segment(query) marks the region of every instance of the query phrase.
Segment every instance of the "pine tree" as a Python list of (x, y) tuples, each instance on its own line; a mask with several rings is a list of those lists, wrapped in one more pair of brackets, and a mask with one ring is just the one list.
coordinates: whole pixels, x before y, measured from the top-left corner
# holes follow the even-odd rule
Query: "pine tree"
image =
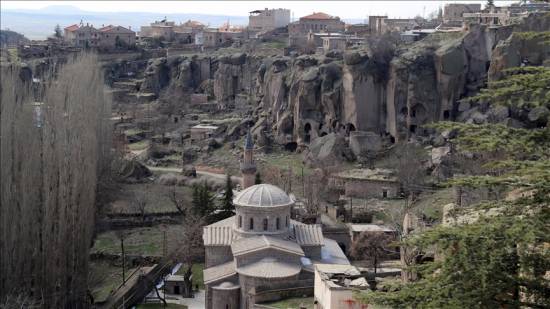
[(225, 190), (222, 201), (221, 209), (224, 214), (224, 217), (228, 217), (234, 214), (234, 211), (235, 207), (233, 203), (233, 185), (231, 180), (231, 176), (227, 173)]
[[(470, 206), (455, 207), (450, 211), (446, 224), (406, 238), (402, 245), (422, 249), (435, 249), (439, 258), (435, 261), (422, 264), (409, 268), (420, 276), (416, 281), (398, 284), (391, 287), (392, 292), (379, 291), (359, 294), (358, 299), (365, 303), (383, 305), (395, 308), (540, 308), (547, 307), (550, 302), (548, 291), (548, 280), (545, 276), (549, 268), (550, 254), (547, 245), (550, 241), (550, 207), (550, 130), (549, 126), (533, 129), (518, 129), (499, 124), (486, 124), (480, 125), (450, 122), (441, 122), (430, 126), (440, 131), (449, 130), (456, 132), (456, 136), (450, 140), (455, 150), (472, 154), (474, 159), (482, 161), (481, 170), (473, 174), (452, 179), (449, 184), (479, 189), (486, 188), (502, 187), (519, 197), (481, 202)], [(490, 104), (504, 104), (512, 107), (517, 106), (522, 97), (531, 97), (531, 92), (537, 93), (546, 89), (545, 83), (530, 82), (526, 84), (531, 90), (508, 97), (499, 95), (509, 89), (508, 80), (506, 76), (502, 81), (491, 84), (491, 91), (485, 90), (480, 93), (490, 98)], [(544, 69), (527, 69), (531, 72), (544, 74)], [(522, 105), (527, 111), (537, 104)]]
[(62, 32), (61, 28), (59, 24), (57, 24), (54, 29), (54, 36), (57, 38), (62, 38), (63, 35)]
[(494, 0), (487, 0), (486, 8), (487, 6), (487, 8), (495, 6), (494, 5)]
[(206, 217), (210, 215), (214, 209), (214, 202), (213, 204), (214, 199), (209, 186), (205, 181), (201, 184), (195, 185), (193, 186), (192, 203), (192, 210), (195, 215), (203, 217)]

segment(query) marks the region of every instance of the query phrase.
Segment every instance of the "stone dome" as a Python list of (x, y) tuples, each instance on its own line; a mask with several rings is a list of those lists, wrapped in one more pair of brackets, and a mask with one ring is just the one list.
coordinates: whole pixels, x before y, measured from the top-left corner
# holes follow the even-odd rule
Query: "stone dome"
[(237, 206), (265, 207), (288, 206), (292, 205), (294, 202), (284, 191), (277, 187), (273, 185), (269, 184), (259, 184), (247, 188), (239, 193), (238, 193), (233, 202)]
[(215, 287), (213, 288), (218, 289), (224, 289), (229, 290), (236, 289), (240, 288), (240, 286), (231, 282), (227, 281), (226, 281)]

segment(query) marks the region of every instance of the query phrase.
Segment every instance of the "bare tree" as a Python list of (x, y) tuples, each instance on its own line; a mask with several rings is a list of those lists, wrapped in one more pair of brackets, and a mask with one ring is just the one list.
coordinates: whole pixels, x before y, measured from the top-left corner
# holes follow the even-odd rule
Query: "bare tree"
[(176, 208), (178, 212), (183, 215), (187, 214), (185, 212), (186, 207), (185, 205), (186, 203), (185, 199), (179, 197), (177, 193), (176, 186), (175, 184), (171, 189), (169, 193), (168, 193), (170, 200)]
[(171, 243), (176, 246), (171, 252), (171, 256), (175, 259), (183, 263), (182, 267), (186, 267), (186, 270), (184, 274), (184, 286), (183, 297), (192, 297), (193, 293), (192, 278), (192, 270), (194, 263), (202, 258), (204, 254), (204, 249), (202, 237), (203, 229), (207, 221), (205, 216), (202, 216), (191, 211), (190, 206), (185, 209), (185, 214), (182, 224), (182, 230), (176, 234), (171, 236)]
[(390, 245), (393, 240), (393, 236), (380, 232), (361, 232), (353, 242), (351, 246), (351, 255), (356, 259), (367, 261), (374, 271), (374, 279), (376, 276), (377, 270), (381, 262), (388, 258), (391, 254), (395, 254), (396, 252), (391, 250)]
[(85, 306), (90, 302), (88, 295), (88, 257), (94, 226), (97, 183), (104, 166), (110, 166), (109, 159), (106, 155), (110, 150), (109, 137), (110, 98), (105, 96), (102, 70), (96, 56), (87, 54), (69, 60), (67, 64), (53, 67), (46, 79), (39, 96), (35, 97), (32, 86), (32, 73), (29, 69), (13, 66), (1, 68), (0, 95), (0, 158), (0, 266), (0, 300), (20, 291), (29, 291), (35, 299), (45, 307), (61, 308), (65, 307), (78, 308)]
[(132, 208), (135, 213), (139, 214), (143, 222), (144, 221), (145, 221), (147, 213), (147, 207), (149, 203), (148, 199), (148, 195), (147, 189), (144, 190), (135, 192), (134, 195), (132, 202)]

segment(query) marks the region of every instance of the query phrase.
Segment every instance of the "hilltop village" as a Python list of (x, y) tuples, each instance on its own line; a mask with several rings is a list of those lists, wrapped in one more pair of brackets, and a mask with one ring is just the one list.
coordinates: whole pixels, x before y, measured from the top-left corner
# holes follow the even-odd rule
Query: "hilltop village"
[[(452, 3), (426, 17), (402, 18), (371, 16), (361, 24), (349, 24), (327, 12), (317, 12), (294, 19), (289, 8), (265, 8), (249, 12), (249, 25), (232, 25), (229, 20), (217, 28), (195, 20), (173, 21), (163, 18), (136, 29), (122, 25), (93, 25), (83, 20), (57, 27), (46, 41), (31, 41), (12, 31), (2, 31), (1, 65), (19, 64), (21, 82), (33, 90), (33, 127), (49, 130), (46, 105), (50, 74), (85, 52), (97, 56), (105, 93), (112, 105), (107, 117), (111, 177), (97, 184), (86, 286), (82, 297), (89, 306), (101, 308), (148, 308), (154, 304), (171, 308), (245, 309), (254, 308), (404, 308), (394, 299), (383, 298), (426, 278), (415, 266), (435, 265), (449, 253), (436, 246), (406, 242), (420, 235), (462, 226), (503, 210), (493, 204), (537, 195), (536, 190), (546, 187), (531, 183), (526, 194), (508, 180), (505, 184), (485, 178), (474, 185), (456, 178), (465, 176), (500, 177), (509, 171), (500, 166), (487, 167), (487, 162), (509, 159), (500, 147), (517, 147), (517, 143), (496, 142), (480, 150), (464, 134), (475, 132), (506, 139), (549, 128), (550, 113), (548, 88), (550, 59), (550, 4), (543, 2), (520, 2), (501, 7), (490, 4)], [(538, 308), (540, 299), (519, 288), (516, 294), (504, 287), (499, 297), (533, 301)], [(536, 139), (542, 150), (520, 160), (546, 160), (548, 137)], [(506, 92), (516, 73), (528, 80), (529, 98), (524, 88)], [(37, 281), (24, 279), (19, 286), (30, 292), (30, 299), (41, 293)], [(430, 305), (434, 308), (470, 308), (465, 304)], [(5, 291), (8, 280), (18, 282), (15, 269), (1, 286)], [(481, 213), (473, 206), (488, 203)], [(492, 308), (490, 301), (479, 308)]]

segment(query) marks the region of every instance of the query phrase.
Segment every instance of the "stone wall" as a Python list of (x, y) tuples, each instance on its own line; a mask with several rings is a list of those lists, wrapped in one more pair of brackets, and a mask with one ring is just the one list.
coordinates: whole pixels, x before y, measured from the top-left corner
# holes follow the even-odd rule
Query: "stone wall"
[(230, 246), (206, 246), (205, 249), (205, 268), (207, 268), (222, 264), (233, 260), (232, 250)]
[[(397, 198), (399, 190), (400, 187), (398, 183), (394, 182), (367, 180), (345, 179), (345, 194), (347, 197), (364, 198)], [(384, 196), (384, 191), (386, 192), (386, 196)]]

